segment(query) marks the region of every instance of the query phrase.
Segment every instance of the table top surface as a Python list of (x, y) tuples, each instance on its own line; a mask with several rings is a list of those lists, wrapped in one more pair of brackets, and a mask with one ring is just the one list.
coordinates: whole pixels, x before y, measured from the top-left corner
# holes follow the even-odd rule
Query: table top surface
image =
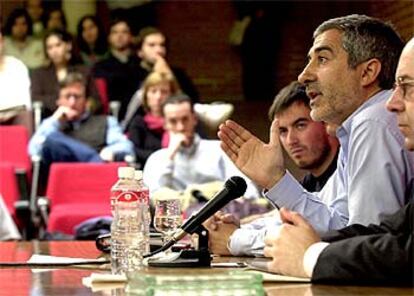
[[(66, 267), (51, 270), (47, 269), (41, 269), (33, 270), (27, 267), (1, 267), (0, 272), (0, 295), (120, 295), (124, 295), (123, 288), (112, 290), (104, 290), (93, 293), (91, 289), (82, 284), (82, 278), (89, 276), (93, 272), (106, 272), (100, 269)], [(0, 262), (25, 262), (34, 254), (38, 254), (58, 256), (95, 259), (102, 255), (95, 247), (94, 241), (72, 241), (68, 242), (56, 241), (44, 242), (33, 241), (29, 242), (0, 242)], [(306, 296), (329, 295), (414, 295), (414, 289), (409, 287), (370, 287), (352, 286), (318, 285), (307, 283), (265, 283), (264, 287), (267, 295), (302, 295)], [(147, 267), (144, 272), (150, 274), (158, 274), (191, 275), (204, 273), (215, 274), (229, 270), (228, 268), (163, 268)], [(219, 262), (239, 260), (242, 258), (218, 257), (213, 260)]]

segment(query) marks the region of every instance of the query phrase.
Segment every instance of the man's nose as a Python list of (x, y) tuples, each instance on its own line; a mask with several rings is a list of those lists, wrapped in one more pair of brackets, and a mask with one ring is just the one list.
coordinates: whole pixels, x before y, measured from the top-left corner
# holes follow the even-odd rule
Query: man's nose
[(287, 144), (290, 145), (295, 144), (299, 141), (298, 140), (296, 133), (293, 131), (288, 131), (286, 139), (287, 140)]
[(305, 67), (298, 77), (298, 81), (303, 84), (305, 84), (307, 83), (315, 80), (315, 76), (312, 64), (309, 62)]
[(397, 112), (395, 113), (401, 112), (405, 110), (405, 106), (404, 101), (402, 98), (402, 93), (397, 90), (399, 89), (395, 89), (389, 99), (387, 100), (386, 105), (388, 111), (393, 112)]

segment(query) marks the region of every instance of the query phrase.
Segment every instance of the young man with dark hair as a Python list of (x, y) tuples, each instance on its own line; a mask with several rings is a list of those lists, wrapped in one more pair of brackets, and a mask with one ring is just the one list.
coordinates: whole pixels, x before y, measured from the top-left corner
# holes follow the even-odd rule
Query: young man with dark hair
[(131, 47), (132, 45), (132, 36), (129, 25), (125, 20), (117, 19), (111, 22), (109, 30), (108, 41), (110, 48), (109, 56), (94, 65), (94, 76), (99, 79), (100, 78), (104, 79), (107, 89), (109, 101), (119, 101), (120, 105), (119, 116), (118, 120), (122, 121), (125, 115), (130, 99), (139, 87), (141, 82), (141, 76), (139, 70), (139, 60), (133, 52)]
[(310, 192), (320, 191), (336, 169), (336, 163), (339, 146), (338, 140), (333, 136), (329, 135), (323, 122), (314, 121), (310, 116), (310, 112), (309, 99), (306, 94), (305, 87), (298, 82), (294, 81), (287, 85), (277, 94), (269, 111), (269, 119), (272, 121), (277, 120), (279, 123), (279, 139), (282, 146), (288, 155), (299, 168), (309, 172), (301, 182), (303, 187)]
[[(320, 237), (313, 228), (300, 214), (283, 209), (279, 212), (284, 223), (277, 234), (267, 236), (264, 254), (273, 259), (268, 265), (269, 271), (295, 276), (310, 277), (313, 282), (334, 282), (366, 284), (394, 284), (414, 285), (414, 203), (412, 202), (396, 213), (383, 219), (380, 225), (372, 224), (366, 227), (358, 224), (352, 225), (340, 230), (329, 232)], [(396, 81), (393, 94), (388, 100), (387, 105), (388, 110), (396, 114), (399, 127), (405, 138), (405, 147), (410, 150), (414, 150), (414, 39), (411, 39), (402, 52), (396, 74)]]
[[(391, 26), (377, 19), (362, 15), (350, 15), (329, 20), (317, 28), (314, 35), (314, 43), (308, 54), (308, 64), (299, 76), (299, 82), (305, 84), (307, 94), (310, 98), (311, 114), (312, 119), (326, 122), (338, 126), (337, 132), (340, 148), (337, 170), (318, 194), (309, 193), (287, 172), (284, 164), (280, 142), (278, 121), (273, 122), (270, 135), (270, 142), (265, 144), (235, 122), (229, 121), (220, 127), (219, 136), (222, 140), (222, 146), (226, 153), (240, 169), (260, 186), (267, 189), (265, 195), (274, 205), (296, 211), (303, 215), (319, 233), (341, 228), (354, 223), (366, 225), (370, 223), (378, 223), (383, 216), (395, 212), (414, 197), (408, 194), (414, 179), (414, 155), (403, 148), (404, 139), (400, 132), (395, 117), (385, 109), (385, 103), (391, 94), (393, 77), (403, 45), (401, 38)], [(239, 228), (235, 225), (228, 224), (210, 235), (212, 248), (217, 253), (238, 255), (243, 254), (262, 254), (265, 234), (275, 231), (280, 225), (280, 220), (274, 218), (263, 221), (254, 227)], [(224, 240), (226, 244), (219, 242), (215, 249), (215, 240), (220, 241)]]

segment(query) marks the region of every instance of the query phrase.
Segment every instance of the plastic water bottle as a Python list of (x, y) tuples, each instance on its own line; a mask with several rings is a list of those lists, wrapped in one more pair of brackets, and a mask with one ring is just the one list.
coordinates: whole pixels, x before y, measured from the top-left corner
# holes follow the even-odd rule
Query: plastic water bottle
[(134, 177), (136, 182), (139, 188), (138, 195), (141, 202), (143, 203), (144, 207), (143, 209), (144, 213), (145, 233), (144, 237), (146, 248), (146, 253), (150, 253), (150, 227), (151, 221), (149, 191), (148, 187), (144, 184), (143, 179), (143, 174), (142, 170), (136, 170), (135, 173)]
[(147, 206), (142, 201), (140, 197), (140, 189), (134, 177), (135, 172), (133, 168), (129, 167), (122, 167), (118, 169), (118, 175), (119, 179), (111, 189), (111, 207), (114, 218), (111, 227), (111, 261), (112, 273), (117, 274), (124, 274), (138, 270), (142, 267), (143, 255), (146, 251), (146, 216)]

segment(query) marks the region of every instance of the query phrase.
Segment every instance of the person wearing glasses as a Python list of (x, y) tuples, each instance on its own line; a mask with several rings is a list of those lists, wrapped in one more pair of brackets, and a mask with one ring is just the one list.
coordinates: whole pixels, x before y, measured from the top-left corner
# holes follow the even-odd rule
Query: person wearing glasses
[(47, 172), (51, 163), (56, 162), (97, 162), (123, 160), (126, 155), (133, 155), (133, 145), (123, 133), (121, 128), (117, 121), (114, 117), (103, 115), (91, 115), (87, 108), (87, 99), (85, 94), (86, 84), (84, 76), (78, 72), (70, 72), (60, 84), (59, 96), (56, 102), (58, 107), (53, 115), (43, 121), (36, 132), (30, 140), (28, 149), (31, 156), (36, 155), (40, 155), (42, 160), (42, 166), (44, 170), (43, 176), (47, 176)]
[[(300, 214), (284, 209), (280, 211), (284, 223), (277, 235), (269, 235), (266, 239), (265, 255), (273, 259), (268, 265), (269, 270), (279, 273), (296, 276), (310, 277), (314, 282), (347, 282), (391, 284), (405, 284), (414, 285), (414, 203), (411, 202), (396, 213), (383, 219), (380, 225), (370, 225), (366, 227), (359, 225), (352, 225), (338, 231), (327, 233), (321, 238), (307, 221)], [(396, 114), (399, 127), (405, 139), (405, 146), (409, 151), (414, 151), (414, 37), (407, 44), (401, 55), (396, 74), (396, 81), (393, 94), (387, 101), (387, 109)]]
[[(266, 189), (265, 195), (274, 205), (298, 212), (308, 220), (318, 233), (339, 229), (355, 223), (366, 225), (379, 222), (384, 215), (392, 214), (412, 200), (411, 187), (414, 181), (414, 154), (404, 149), (404, 138), (399, 129), (395, 116), (386, 110), (385, 103), (390, 96), (399, 57), (404, 44), (392, 26), (378, 19), (362, 15), (350, 15), (328, 20), (321, 24), (314, 33), (314, 42), (308, 54), (308, 63), (297, 79), (306, 86), (306, 92), (310, 99), (311, 115), (313, 120), (326, 122), (338, 126), (336, 132), (340, 145), (337, 169), (319, 193), (310, 193), (286, 170), (283, 160), (282, 149), (279, 139), (279, 123), (276, 119), (272, 124), (269, 143), (264, 143), (245, 129), (233, 121), (228, 121), (220, 127), (219, 136), (222, 142), (222, 148), (239, 168), (244, 173), (258, 185)], [(209, 235), (211, 248), (214, 253), (240, 255), (263, 255), (264, 236), (277, 232), (282, 222), (276, 216), (239, 227), (233, 220), (219, 217), (219, 222), (214, 222)]]

